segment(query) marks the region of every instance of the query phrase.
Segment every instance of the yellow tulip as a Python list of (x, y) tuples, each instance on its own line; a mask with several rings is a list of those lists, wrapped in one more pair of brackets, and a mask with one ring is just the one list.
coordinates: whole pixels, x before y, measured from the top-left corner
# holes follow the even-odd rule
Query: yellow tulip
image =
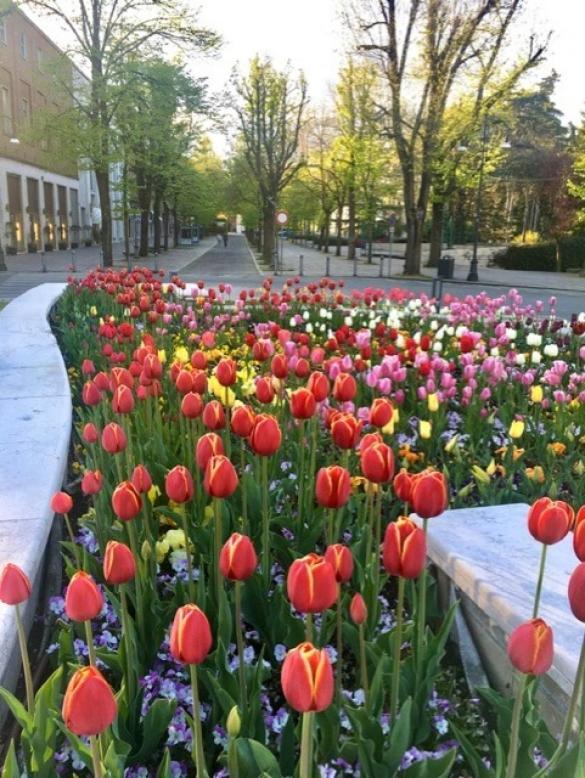
[(173, 357), (175, 362), (176, 361), (181, 364), (185, 364), (189, 362), (189, 352), (185, 346), (179, 346), (175, 349)]
[(523, 434), (525, 429), (525, 425), (524, 421), (520, 420), (514, 420), (511, 424), (509, 430), (509, 435), (511, 439), (516, 439), (520, 438)]
[(156, 500), (158, 496), (159, 497), (161, 493), (160, 488), (153, 484), (147, 494), (148, 498), (153, 505)]
[(531, 387), (531, 401), (536, 404), (542, 403), (543, 399), (543, 387), (540, 385), (535, 385)]
[(459, 434), (455, 434), (449, 441), (448, 440), (444, 447), (444, 451), (447, 453), (451, 453), (455, 448), (457, 444), (459, 436)]
[(432, 427), (431, 422), (423, 420), (419, 420), (419, 434), (422, 439), (427, 440), (431, 438), (432, 431)]
[(438, 397), (436, 393), (430, 393), (427, 397), (428, 408), (430, 412), (436, 412), (439, 408), (440, 403)]
[(486, 484), (490, 484), (490, 477), (487, 472), (475, 464), (471, 469), (474, 477), (478, 482)]
[(166, 351), (163, 349), (159, 350), (158, 351), (158, 358), (161, 363), (165, 363), (167, 358), (166, 355)]

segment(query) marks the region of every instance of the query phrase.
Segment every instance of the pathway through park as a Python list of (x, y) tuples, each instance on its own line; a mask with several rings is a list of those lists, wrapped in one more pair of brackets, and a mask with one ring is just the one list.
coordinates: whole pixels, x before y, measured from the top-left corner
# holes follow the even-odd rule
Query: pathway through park
[(242, 287), (255, 286), (259, 285), (262, 277), (258, 271), (244, 236), (233, 234), (229, 234), (227, 247), (218, 244), (194, 261), (181, 269), (180, 274), (183, 279), (187, 281), (203, 280), (209, 285), (219, 284), (219, 282), (230, 283), (234, 286)]

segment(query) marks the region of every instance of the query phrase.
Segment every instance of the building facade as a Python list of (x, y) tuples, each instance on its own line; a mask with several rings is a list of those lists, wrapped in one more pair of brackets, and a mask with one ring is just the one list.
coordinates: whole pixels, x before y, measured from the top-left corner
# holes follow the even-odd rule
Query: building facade
[(60, 79), (75, 81), (73, 65), (53, 42), (21, 10), (15, 9), (0, 17), (0, 237), (7, 253), (71, 248), (88, 243), (97, 237), (93, 220), (100, 211), (94, 177), (90, 171), (79, 172), (77, 161), (50, 130), (50, 117), (68, 109), (71, 105), (56, 86), (55, 79), (58, 69)]

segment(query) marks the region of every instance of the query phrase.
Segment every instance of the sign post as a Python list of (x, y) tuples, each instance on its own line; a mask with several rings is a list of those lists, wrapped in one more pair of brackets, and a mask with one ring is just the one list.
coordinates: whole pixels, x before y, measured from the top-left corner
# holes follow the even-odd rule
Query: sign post
[(276, 210), (275, 221), (278, 229), (277, 232), (277, 240), (279, 241), (277, 244), (275, 256), (275, 273), (278, 273), (279, 257), (280, 254), (280, 267), (283, 268), (283, 264), (284, 242), (280, 234), (281, 229), (287, 225), (289, 217), (287, 211), (283, 209)]

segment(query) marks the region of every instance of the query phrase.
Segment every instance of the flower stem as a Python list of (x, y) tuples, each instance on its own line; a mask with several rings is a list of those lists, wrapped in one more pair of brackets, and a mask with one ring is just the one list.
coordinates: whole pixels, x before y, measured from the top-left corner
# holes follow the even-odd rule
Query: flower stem
[(518, 687), (512, 715), (512, 722), (506, 776), (506, 778), (516, 778), (516, 769), (518, 753), (520, 721), (523, 705), (524, 694), (528, 677), (523, 673)]
[(360, 667), (361, 681), (364, 693), (364, 698), (366, 709), (368, 705), (369, 687), (366, 654), (366, 647), (363, 623), (359, 625), (359, 640), (360, 662)]
[(242, 516), (243, 524), (242, 531), (245, 535), (247, 533), (248, 515), (247, 494), (245, 486), (243, 482), (243, 478), (245, 471), (246, 464), (245, 457), (245, 450), (243, 442), (240, 449), (240, 469), (241, 473), (240, 478), (240, 485), (242, 497)]
[(133, 701), (136, 694), (134, 671), (134, 661), (132, 647), (132, 642), (130, 638), (128, 605), (126, 596), (125, 585), (120, 585), (120, 592), (121, 614), (123, 636), (126, 658), (126, 668), (127, 678), (126, 678), (129, 702)]
[(68, 514), (66, 513), (64, 517), (70, 541), (72, 543), (75, 560), (78, 569), (82, 570), (82, 562), (79, 548), (76, 542), (71, 523), (70, 519)]
[(533, 619), (537, 617), (539, 610), (541, 596), (545, 570), (548, 544), (542, 544), (542, 547), (539, 572), (532, 616)]
[(240, 688), (240, 694), (241, 710), (247, 711), (247, 693), (245, 675), (244, 652), (244, 645), (242, 619), (241, 606), (241, 593), (242, 581), (235, 581), (235, 619), (236, 639), (238, 651), (239, 664), (238, 668)]
[(307, 613), (306, 616), (305, 633), (305, 637), (306, 641), (312, 643), (313, 639), (313, 613)]
[(90, 746), (92, 758), (94, 778), (103, 778), (103, 772), (101, 760), (99, 752), (98, 743), (96, 736), (90, 736)]
[(341, 705), (342, 668), (342, 654), (343, 650), (342, 631), (342, 613), (341, 590), (341, 585), (338, 584), (336, 611), (336, 637), (337, 643), (336, 647), (337, 655), (335, 683), (337, 706)]
[(216, 604), (219, 613), (222, 583), (222, 579), (220, 570), (219, 559), (222, 543), (223, 530), (222, 525), (222, 506), (219, 498), (213, 498), (214, 518), (214, 558), (213, 567), (215, 574)]
[(195, 585), (193, 579), (193, 569), (190, 545), (188, 518), (186, 510), (181, 512), (182, 517), (183, 531), (185, 538), (186, 565), (187, 569), (188, 585), (188, 590), (190, 602), (195, 602), (196, 598)]
[(200, 703), (197, 672), (197, 665), (190, 665), (191, 686), (193, 701), (193, 740), (192, 753), (196, 769), (196, 774), (197, 778), (207, 778), (207, 772), (205, 764), (203, 748), (201, 720), (200, 713)]
[(138, 549), (138, 544), (136, 532), (133, 521), (126, 522), (130, 546), (136, 562), (137, 574), (134, 579), (136, 599), (136, 616), (141, 639), (146, 640), (144, 625), (144, 613), (142, 593), (141, 568), (141, 560)]
[(34, 688), (33, 683), (25, 629), (20, 612), (19, 605), (16, 603), (15, 608), (16, 623), (18, 636), (20, 647), (25, 685), (26, 690), (27, 706), (28, 712), (32, 714), (34, 707)]
[(91, 666), (96, 667), (96, 663), (97, 661), (93, 637), (91, 622), (90, 620), (84, 620), (84, 626), (86, 641), (88, 649), (89, 657), (89, 661)]
[[(423, 660), (423, 655), (426, 626), (426, 593), (427, 584), (426, 580), (427, 574), (426, 562), (419, 578), (419, 593), (417, 619), (416, 665), (416, 688), (419, 689), (422, 682)], [(423, 528), (425, 539), (425, 547), (428, 528), (428, 519), (423, 519)]]
[(393, 670), (391, 690), (391, 699), (390, 712), (392, 724), (394, 724), (397, 714), (399, 706), (400, 675), (401, 650), (402, 642), (404, 601), (405, 595), (405, 580), (401, 575), (398, 579), (398, 594), (396, 608), (396, 617), (395, 636), (393, 662)]
[(312, 778), (312, 736), (313, 712), (307, 712), (303, 714), (302, 724), (301, 747), (299, 773), (299, 778)]
[(300, 419), (298, 427), (299, 471), (298, 478), (297, 493), (298, 497), (297, 502), (297, 520), (298, 534), (302, 533), (303, 509), (303, 502), (305, 498), (304, 479), (305, 481), (305, 427), (304, 420)]
[(270, 560), (270, 546), (269, 523), (268, 494), (268, 458), (264, 456), (261, 458), (262, 496), (262, 542), (263, 564), (263, 571), (265, 587), (268, 590), (270, 583), (270, 571), (271, 567)]

